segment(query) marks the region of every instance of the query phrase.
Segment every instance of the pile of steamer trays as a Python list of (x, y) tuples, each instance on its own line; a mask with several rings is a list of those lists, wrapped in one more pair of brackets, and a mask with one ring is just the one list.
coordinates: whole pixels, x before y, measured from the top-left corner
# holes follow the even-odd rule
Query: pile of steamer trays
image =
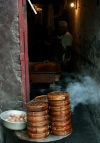
[(30, 138), (37, 139), (45, 138), (51, 134), (57, 135), (60, 136), (64, 136), (69, 135), (72, 131), (71, 118), (70, 107), (69, 96), (70, 96), (68, 92), (58, 91), (54, 92), (50, 92), (50, 93), (46, 95), (37, 96), (34, 100), (29, 102), (26, 104), (27, 112), (27, 127), (28, 135)]

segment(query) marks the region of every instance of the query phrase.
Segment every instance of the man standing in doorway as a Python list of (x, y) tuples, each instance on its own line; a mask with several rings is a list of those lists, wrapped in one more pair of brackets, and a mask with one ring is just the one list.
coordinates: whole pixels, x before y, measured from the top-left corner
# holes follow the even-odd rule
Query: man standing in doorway
[(60, 64), (62, 71), (65, 69), (66, 69), (68, 61), (70, 60), (71, 56), (71, 48), (73, 40), (73, 39), (72, 35), (68, 32), (68, 25), (66, 21), (60, 21), (58, 27), (59, 25), (58, 30), (59, 28), (57, 35), (56, 40), (53, 41), (53, 54), (52, 61), (54, 61)]

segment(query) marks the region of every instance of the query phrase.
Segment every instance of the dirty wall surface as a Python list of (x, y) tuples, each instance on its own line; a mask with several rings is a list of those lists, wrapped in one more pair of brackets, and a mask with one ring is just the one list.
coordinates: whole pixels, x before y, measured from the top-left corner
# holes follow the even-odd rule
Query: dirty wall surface
[[(22, 109), (22, 105), (23, 91), (21, 83), (21, 75), (20, 56), (20, 50), (19, 31), (18, 12), (18, 0), (0, 0), (0, 113), (7, 110), (18, 109)], [(11, 136), (10, 131), (6, 130), (2, 125), (1, 118), (0, 121), (0, 143), (4, 143), (2, 142), (9, 143), (7, 142), (12, 143), (14, 142), (12, 140), (13, 134), (11, 138)], [(8, 132), (6, 135), (5, 132)], [(9, 136), (9, 140), (8, 142), (8, 138)], [(7, 135), (8, 133), (8, 136), (4, 136)]]
[[(80, 3), (78, 8), (73, 10), (70, 9), (69, 17), (70, 24), (72, 27), (73, 35), (74, 39), (72, 56), (72, 60), (71, 62), (73, 71), (77, 73), (92, 77), (94, 79), (97, 81), (98, 87), (100, 84), (100, 3), (97, 2), (99, 1), (91, 0), (80, 0)], [(90, 104), (87, 106), (90, 112), (91, 117), (96, 126), (100, 129), (100, 106), (99, 108), (100, 103), (96, 104)], [(94, 96), (98, 96), (99, 92), (96, 91), (94, 95)]]

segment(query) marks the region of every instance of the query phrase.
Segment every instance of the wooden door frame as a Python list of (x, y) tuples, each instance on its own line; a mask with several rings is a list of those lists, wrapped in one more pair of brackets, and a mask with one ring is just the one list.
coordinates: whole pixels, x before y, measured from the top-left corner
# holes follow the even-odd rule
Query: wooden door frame
[(26, 4), (26, 0), (18, 0), (19, 17), (19, 23), (20, 39), (20, 53), (21, 69), (22, 82), (23, 92), (23, 105), (24, 107), (26, 102), (27, 103), (30, 99), (30, 94), (29, 79), (29, 65), (28, 61), (29, 63), (28, 54), (28, 36), (27, 32), (28, 34), (27, 30), (28, 32), (27, 27), (27, 13)]

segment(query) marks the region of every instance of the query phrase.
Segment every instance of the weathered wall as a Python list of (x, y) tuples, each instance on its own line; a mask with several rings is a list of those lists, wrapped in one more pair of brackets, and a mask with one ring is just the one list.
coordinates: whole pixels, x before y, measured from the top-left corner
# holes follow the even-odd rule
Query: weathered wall
[[(80, 3), (80, 8), (74, 10), (74, 14), (70, 16), (75, 18), (73, 18), (73, 24), (74, 30), (73, 34), (74, 38), (74, 45), (73, 49), (75, 53), (76, 51), (78, 55), (80, 60), (77, 60), (81, 63), (83, 60), (83, 64), (81, 64), (83, 67), (85, 64), (85, 70), (87, 69), (87, 70), (89, 69), (88, 64), (91, 66), (92, 70), (92, 72), (94, 68), (93, 76), (95, 71), (95, 73), (96, 73), (100, 66), (100, 58), (99, 60), (100, 50), (99, 48), (100, 44), (100, 26), (99, 28), (100, 22), (100, 14), (99, 16), (100, 11), (100, 7), (98, 6), (97, 5), (97, 1), (93, 0), (91, 1), (89, 0), (85, 1), (81, 0)], [(79, 66), (80, 67), (80, 64), (78, 64)], [(86, 68), (87, 65), (88, 69)], [(75, 59), (77, 57), (76, 55)], [(97, 73), (96, 76), (98, 76)], [(96, 67), (96, 71), (95, 69)]]
[[(69, 8), (69, 20), (72, 27), (73, 35), (74, 39), (73, 48), (72, 61), (72, 66), (73, 70), (79, 73), (79, 74), (84, 72), (88, 75), (95, 79), (98, 83), (99, 86), (100, 82), (100, 4), (99, 7), (96, 0), (80, 0), (80, 7), (76, 9), (73, 9)], [(93, 120), (99, 129), (100, 129), (100, 108), (99, 106), (100, 104), (96, 104), (92, 105), (90, 104), (88, 107), (89, 111), (90, 109), (91, 116)], [(96, 96), (95, 94), (94, 96)]]
[[(20, 50), (19, 31), (18, 12), (18, 0), (0, 0), (0, 113), (6, 110), (15, 109), (22, 109), (22, 101), (23, 95), (21, 81), (21, 76), (20, 57)], [(12, 139), (11, 138), (10, 132), (8, 129), (6, 133), (5, 130), (2, 125), (1, 120), (0, 121), (0, 143), (4, 143), (2, 142), (9, 143), (13, 143)], [(13, 134), (12, 135), (13, 137)]]

